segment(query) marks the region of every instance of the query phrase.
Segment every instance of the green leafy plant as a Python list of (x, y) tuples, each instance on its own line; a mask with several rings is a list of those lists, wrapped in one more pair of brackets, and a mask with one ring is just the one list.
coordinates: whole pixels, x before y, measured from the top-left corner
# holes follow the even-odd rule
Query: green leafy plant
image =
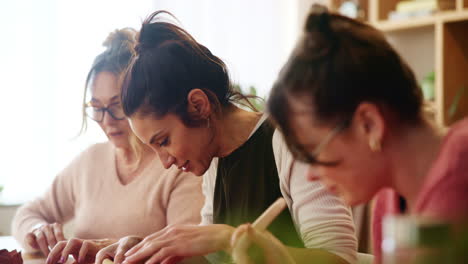
[[(435, 94), (435, 72), (431, 70), (424, 78), (421, 83), (421, 88), (423, 93), (424, 99), (429, 101), (434, 100)], [(467, 93), (465, 92), (468, 90), (466, 86), (461, 86), (457, 91), (455, 95), (451, 104), (447, 110), (448, 118), (451, 120), (453, 120), (458, 112), (461, 100), (466, 97)]]
[(436, 72), (432, 71), (426, 75), (421, 83), (421, 87), (423, 92), (424, 98), (426, 100), (433, 100), (435, 92), (434, 93), (435, 77), (435, 73)]
[(247, 91), (246, 91), (238, 84), (234, 84), (233, 86), (234, 90), (239, 92), (243, 94), (244, 95), (248, 96), (248, 100), (250, 104), (252, 104), (255, 108), (255, 109), (259, 111), (263, 111), (265, 107), (265, 102), (264, 98), (258, 96), (256, 88), (254, 86), (250, 85)]
[(457, 114), (461, 99), (463, 98), (466, 93), (467, 87), (465, 86), (463, 86), (459, 88), (453, 100), (453, 101), (448, 110), (448, 116), (452, 121), (455, 116)]

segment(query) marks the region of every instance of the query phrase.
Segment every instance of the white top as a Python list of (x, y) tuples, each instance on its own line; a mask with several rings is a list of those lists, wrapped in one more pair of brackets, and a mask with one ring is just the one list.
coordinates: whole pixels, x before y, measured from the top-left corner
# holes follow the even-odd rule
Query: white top
[[(352, 263), (356, 262), (357, 241), (355, 235), (354, 227), (350, 209), (337, 197), (327, 191), (325, 187), (317, 181), (311, 182), (307, 180), (306, 175), (308, 169), (308, 165), (295, 160), (287, 147), (280, 131), (275, 130), (272, 141), (274, 154), (280, 182), (280, 187), (282, 195), (286, 201), (294, 221), (296, 228), (299, 232), (304, 243), (307, 248), (319, 248), (335, 254)], [(218, 158), (214, 158), (209, 168), (203, 177), (203, 183), (202, 187), (205, 198), (205, 202), (201, 212), (202, 218), (202, 225), (213, 224), (213, 199), (217, 174)], [(266, 119), (268, 115), (264, 114), (250, 135), (252, 135)], [(293, 170), (290, 169), (294, 163)]]

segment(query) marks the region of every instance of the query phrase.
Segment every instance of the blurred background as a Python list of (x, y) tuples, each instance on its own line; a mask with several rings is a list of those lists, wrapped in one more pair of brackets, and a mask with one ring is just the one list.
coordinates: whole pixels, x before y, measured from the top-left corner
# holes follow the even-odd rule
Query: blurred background
[(165, 9), (173, 13), (193, 36), (227, 63), (233, 81), (244, 87), (255, 86), (260, 97), (266, 95), (281, 65), (292, 48), (298, 29), (298, 2), (279, 0), (250, 1), (246, 0), (234, 1), (200, 0), (195, 1), (147, 0), (126, 1), (122, 0), (90, 0), (72, 1), (50, 0), (37, 1), (33, 0), (2, 0), (0, 10), (0, 22), (4, 27), (0, 43), (0, 71), (2, 75), (0, 110), (2, 114), (2, 123), (0, 131), (0, 183), (3, 187), (0, 198), (3, 203), (21, 203), (42, 193), (58, 172), (80, 152), (92, 143), (104, 140), (104, 136), (94, 122), (89, 122), (89, 129), (84, 135), (77, 137), (81, 124), (81, 108), (85, 77), (95, 56), (103, 50), (101, 44), (110, 31), (123, 27), (132, 27), (138, 30), (143, 20), (154, 10)]
[(0, 158), (0, 235), (8, 235), (10, 219), (18, 205), (39, 195), (49, 186), (56, 174), (70, 162), (76, 155), (93, 143), (105, 140), (104, 136), (95, 122), (89, 122), (88, 132), (77, 138), (81, 125), (81, 110), (85, 78), (95, 56), (103, 51), (102, 42), (110, 32), (118, 28), (131, 27), (139, 30), (142, 21), (155, 10), (164, 9), (173, 13), (188, 32), (226, 62), (233, 81), (245, 90), (252, 86), (256, 88), (257, 95), (265, 97), (300, 33), (304, 18), (313, 2), (325, 4), (331, 9), (367, 22), (382, 30), (389, 40), (415, 71), (423, 89), (429, 108), (437, 122), (448, 125), (468, 114), (468, 37), (468, 0), (254, 0), (82, 0), (78, 1), (56, 0), (0, 0), (0, 23), (2, 27), (0, 46), (1, 99)]

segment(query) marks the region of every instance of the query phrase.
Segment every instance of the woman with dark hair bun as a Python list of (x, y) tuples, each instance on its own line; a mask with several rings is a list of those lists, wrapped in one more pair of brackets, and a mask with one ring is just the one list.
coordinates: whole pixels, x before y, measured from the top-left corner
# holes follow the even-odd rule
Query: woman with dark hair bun
[[(404, 213), (451, 222), (466, 219), (468, 213), (468, 120), (462, 120), (446, 131), (427, 119), (423, 112), (423, 101), (420, 89), (412, 71), (385, 39), (382, 33), (367, 24), (329, 12), (323, 7), (316, 5), (307, 19), (302, 37), (280, 73), (269, 98), (268, 107), (272, 117), (279, 126), (294, 156), (310, 165), (308, 177), (310, 181), (321, 180), (328, 189), (341, 197), (348, 205), (355, 205), (369, 201), (377, 194), (373, 222), (373, 242), (377, 263), (381, 261), (382, 217), (388, 213)], [(236, 237), (246, 232), (266, 250), (281, 252), (281, 244), (269, 238), (267, 234), (255, 231), (247, 225), (237, 229)], [(270, 262), (285, 264), (279, 258)]]
[[(83, 107), (83, 120), (82, 133), (85, 129), (87, 117), (97, 122), (107, 137), (109, 141), (92, 145), (71, 162), (55, 179), (49, 190), (41, 197), (21, 207), (16, 214), (13, 224), (13, 235), (27, 251), (41, 251), (47, 258), (47, 264), (64, 263), (70, 254), (80, 263), (94, 263), (96, 252), (124, 237), (128, 244), (140, 243), (139, 237), (148, 235), (172, 224), (195, 224), (200, 222), (199, 212), (203, 203), (203, 195), (201, 191), (201, 181), (198, 177), (176, 170), (165, 170), (158, 157), (135, 137), (123, 112), (120, 100), (121, 86), (120, 78), (127, 67), (134, 52), (136, 30), (125, 28), (111, 33), (103, 44), (107, 49), (96, 57), (86, 80)], [(66, 240), (61, 226), (73, 219), (73, 238)], [(138, 237), (127, 237), (132, 234)], [(122, 256), (111, 256), (117, 259)]]
[[(209, 255), (217, 264), (227, 259), (223, 252), (230, 252), (230, 238), (235, 226), (245, 222), (252, 222), (271, 204), (280, 197), (285, 197), (289, 208), (271, 224), (269, 230), (279, 237), (300, 264), (307, 257), (326, 260), (335, 263), (353, 263), (356, 256), (356, 239), (349, 209), (336, 197), (328, 193), (321, 184), (307, 182), (305, 176), (305, 164), (298, 163), (286, 149), (279, 133), (271, 125), (264, 114), (242, 108), (239, 104), (247, 104), (244, 97), (232, 89), (225, 63), (178, 26), (159, 19), (168, 12), (161, 11), (153, 14), (143, 23), (136, 48), (137, 53), (125, 77), (122, 95), (123, 108), (130, 121), (134, 133), (158, 154), (166, 168), (176, 167), (203, 177), (204, 184), (205, 204), (202, 210), (202, 224), (198, 226), (177, 225), (169, 227), (148, 237), (125, 254), (125, 263), (145, 261), (149, 263), (175, 263), (184, 258)], [(120, 243), (120, 247), (129, 248)]]

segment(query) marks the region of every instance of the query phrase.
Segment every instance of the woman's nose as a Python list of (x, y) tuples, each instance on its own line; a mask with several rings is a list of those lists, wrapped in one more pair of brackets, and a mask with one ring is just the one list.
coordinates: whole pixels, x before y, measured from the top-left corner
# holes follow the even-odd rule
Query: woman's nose
[(106, 110), (103, 114), (104, 114), (103, 119), (103, 124), (106, 125), (112, 125), (116, 120), (113, 118), (112, 117)]
[(161, 162), (162, 162), (165, 169), (169, 169), (175, 162), (175, 158), (171, 155), (165, 151), (158, 151), (158, 154), (160, 158)]

